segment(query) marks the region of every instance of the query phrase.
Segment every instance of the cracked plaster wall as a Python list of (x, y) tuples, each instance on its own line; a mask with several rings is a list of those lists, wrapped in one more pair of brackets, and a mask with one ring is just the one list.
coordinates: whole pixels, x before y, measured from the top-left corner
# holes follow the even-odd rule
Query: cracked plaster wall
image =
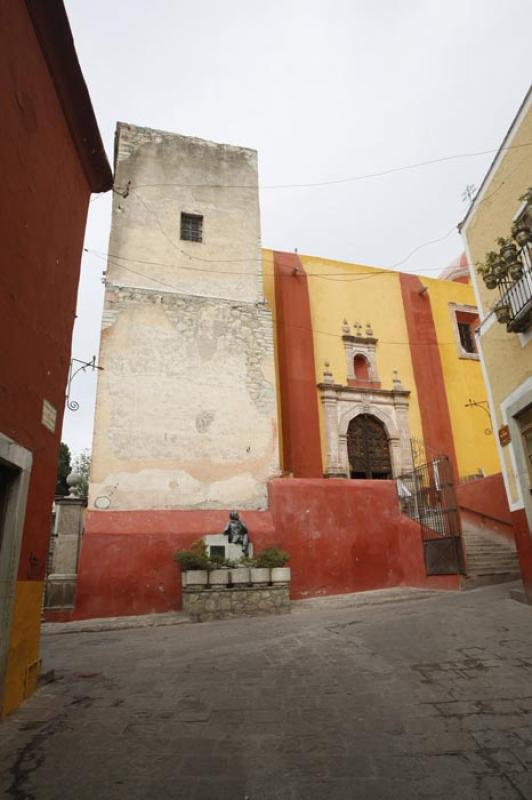
[[(96, 509), (265, 508), (267, 504), (267, 481), (279, 473), (278, 460), (272, 314), (261, 296), (256, 154), (251, 151), (120, 125), (117, 143), (118, 169), (116, 185), (132, 184), (128, 198), (115, 195), (110, 250), (116, 257), (108, 265), (100, 360), (105, 370), (99, 374), (89, 506)], [(179, 186), (151, 188), (151, 213), (125, 212), (138, 184), (159, 182), (163, 175), (167, 183), (254, 185), (254, 190), (212, 189), (196, 192)], [(203, 213), (207, 246), (179, 240), (179, 219), (181, 210)], [(236, 274), (228, 276), (227, 255), (255, 254), (256, 259), (237, 262)], [(187, 247), (209, 261), (194, 260), (179, 252)], [(125, 263), (136, 272), (124, 270)]]

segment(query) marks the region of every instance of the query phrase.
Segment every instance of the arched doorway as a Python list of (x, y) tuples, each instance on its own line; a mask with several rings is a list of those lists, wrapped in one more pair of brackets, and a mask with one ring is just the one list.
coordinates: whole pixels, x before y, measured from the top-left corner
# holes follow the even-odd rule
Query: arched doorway
[(375, 417), (368, 414), (360, 414), (350, 421), (347, 432), (347, 442), (350, 477), (356, 479), (392, 479), (392, 471), (387, 432), (383, 424)]

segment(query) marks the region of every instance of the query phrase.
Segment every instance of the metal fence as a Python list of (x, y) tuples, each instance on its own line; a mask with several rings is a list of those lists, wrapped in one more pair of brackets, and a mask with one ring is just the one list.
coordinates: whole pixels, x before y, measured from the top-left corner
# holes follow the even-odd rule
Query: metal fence
[(461, 526), (453, 480), (452, 467), (447, 456), (438, 456), (429, 462), (415, 467), (411, 472), (401, 475), (397, 480), (397, 488), (401, 511), (420, 524), (420, 528), (427, 575), (464, 573), (464, 567), (461, 534)]

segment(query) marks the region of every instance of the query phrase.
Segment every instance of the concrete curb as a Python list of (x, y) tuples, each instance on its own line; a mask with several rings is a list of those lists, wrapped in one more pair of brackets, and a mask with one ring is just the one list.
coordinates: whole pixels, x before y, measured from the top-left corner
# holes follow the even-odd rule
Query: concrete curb
[[(408, 588), (399, 588), (320, 597), (291, 601), (291, 613), (308, 613), (317, 610), (355, 608), (426, 599), (441, 596), (442, 591)], [(180, 625), (193, 622), (184, 612), (169, 612), (165, 613), (136, 616), (92, 619), (67, 622), (50, 622), (41, 624), (41, 632), (43, 636), (80, 633), (94, 633), (107, 631)]]

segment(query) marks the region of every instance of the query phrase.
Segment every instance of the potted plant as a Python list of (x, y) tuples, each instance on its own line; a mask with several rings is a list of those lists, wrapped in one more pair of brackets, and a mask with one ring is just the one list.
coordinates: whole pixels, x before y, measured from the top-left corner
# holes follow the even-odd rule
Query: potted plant
[(502, 303), (495, 306), (495, 312), (497, 319), (498, 323), (508, 323), (510, 320), (510, 309), (509, 305), (505, 303)]
[(257, 566), (257, 559), (252, 559), (250, 565), (250, 576), (251, 584), (257, 586), (267, 586), (270, 581), (270, 568), (265, 566)]
[(509, 264), (509, 273), (511, 277), (514, 282), (522, 278), (523, 272), (523, 265), (517, 258), (515, 261)]
[(230, 571), (232, 586), (238, 586), (249, 585), (250, 581), (250, 566), (249, 566), (251, 559), (244, 557), (235, 564), (234, 564)]
[(479, 275), (481, 276), (486, 286), (489, 290), (496, 288), (498, 281), (494, 271), (494, 261), (497, 257), (497, 254), (493, 252), (488, 253), (486, 259), (486, 263), (479, 266), (477, 270)]
[(532, 231), (524, 219), (523, 218), (513, 224), (512, 229), (512, 235), (515, 240), (520, 247), (524, 247), (530, 242), (532, 241)]
[(271, 581), (274, 585), (288, 583), (291, 577), (290, 568), (285, 566), (289, 559), (288, 553), (274, 546), (267, 548), (258, 554), (256, 558), (256, 563), (257, 567), (266, 568), (270, 568)]
[(209, 560), (209, 586), (227, 586), (229, 582), (229, 568), (232, 564), (221, 556), (211, 556)]
[(181, 567), (181, 573), (182, 585), (184, 588), (197, 587), (205, 587), (208, 583), (209, 560), (207, 556), (207, 551), (205, 543), (201, 540), (191, 544), (190, 550), (181, 550), (176, 552), (173, 557)]
[(517, 247), (515, 243), (510, 238), (500, 237), (496, 240), (500, 247), (500, 252), (503, 259), (508, 264), (516, 260), (517, 256)]

